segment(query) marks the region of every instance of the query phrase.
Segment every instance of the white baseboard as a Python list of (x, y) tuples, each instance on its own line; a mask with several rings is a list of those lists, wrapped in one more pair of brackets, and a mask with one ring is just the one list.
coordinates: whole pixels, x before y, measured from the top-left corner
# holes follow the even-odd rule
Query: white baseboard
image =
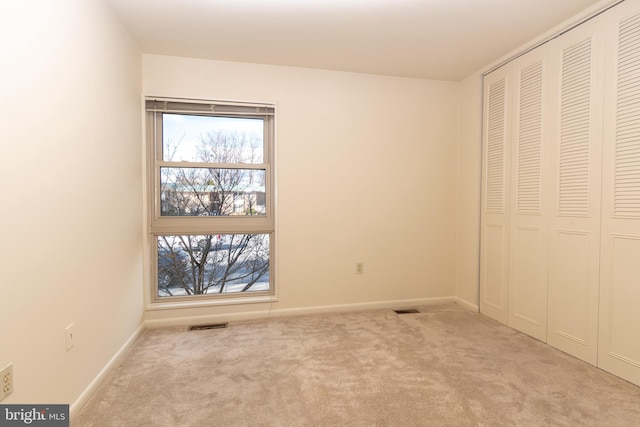
[(455, 302), (460, 305), (470, 310), (475, 312), (479, 312), (479, 306), (461, 298), (457, 297), (455, 297)]
[(146, 320), (144, 325), (150, 328), (161, 327), (211, 323), (215, 322), (240, 321), (274, 317), (278, 317), (337, 312), (359, 311), (376, 309), (391, 308), (405, 308), (413, 306), (417, 306), (442, 303), (456, 302), (456, 297), (437, 297), (435, 298), (427, 298), (383, 301), (347, 304), (281, 309), (253, 311), (236, 313), (213, 314), (209, 315), (193, 316), (187, 316), (163, 319)]
[(84, 405), (97, 389), (114, 367), (116, 367), (120, 360), (127, 352), (133, 344), (146, 328), (144, 323), (138, 327), (130, 337), (110, 360), (89, 385), (70, 407), (69, 414), (70, 418), (72, 419)]

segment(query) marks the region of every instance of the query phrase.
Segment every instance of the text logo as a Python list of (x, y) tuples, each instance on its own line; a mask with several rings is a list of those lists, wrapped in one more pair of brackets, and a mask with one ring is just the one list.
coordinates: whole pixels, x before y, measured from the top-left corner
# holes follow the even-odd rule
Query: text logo
[(50, 427), (69, 427), (69, 405), (54, 404), (48, 405), (20, 405), (14, 404), (12, 405), (0, 405), (0, 427), (9, 426), (27, 426)]

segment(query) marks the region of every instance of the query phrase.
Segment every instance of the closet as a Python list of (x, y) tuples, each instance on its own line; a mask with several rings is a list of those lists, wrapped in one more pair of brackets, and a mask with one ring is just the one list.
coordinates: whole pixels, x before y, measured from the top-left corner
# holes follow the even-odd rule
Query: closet
[(640, 385), (640, 0), (628, 0), (484, 76), (484, 92), (480, 304), (481, 312), (537, 339)]

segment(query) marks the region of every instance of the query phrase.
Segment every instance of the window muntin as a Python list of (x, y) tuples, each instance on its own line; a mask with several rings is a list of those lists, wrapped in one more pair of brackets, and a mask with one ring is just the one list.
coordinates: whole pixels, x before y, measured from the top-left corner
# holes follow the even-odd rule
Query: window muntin
[(149, 177), (150, 187), (149, 228), (152, 250), (152, 278), (151, 302), (171, 301), (205, 297), (214, 299), (236, 295), (274, 295), (272, 264), (274, 238), (272, 162), (274, 137), (274, 109), (271, 105), (194, 102), (178, 100), (146, 99), (149, 142)]

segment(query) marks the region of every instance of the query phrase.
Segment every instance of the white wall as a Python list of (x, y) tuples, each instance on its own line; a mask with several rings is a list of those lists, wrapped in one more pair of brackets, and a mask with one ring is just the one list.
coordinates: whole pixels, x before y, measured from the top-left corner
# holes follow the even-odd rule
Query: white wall
[[(281, 310), (454, 296), (455, 291), (456, 197), (459, 84), (318, 70), (201, 60), (143, 54), (143, 91), (145, 95), (223, 100), (268, 101), (277, 102), (277, 176), (278, 184), (277, 245), (277, 283), (280, 301), (272, 305), (231, 306), (147, 312), (147, 319), (156, 320), (182, 316), (209, 315), (270, 309)], [(355, 276), (356, 262), (364, 262), (365, 275)]]
[(471, 308), (478, 309), (479, 261), (481, 181), (482, 115), (482, 78), (480, 74), (474, 74), (460, 83), (460, 120), (458, 148), (457, 203), (456, 279), (456, 296), (460, 301)]
[[(143, 307), (141, 287), (142, 276), (141, 183), (140, 54), (111, 11), (100, 1), (72, 0), (22, 0), (4, 3), (0, 15), (0, 120), (1, 124), (0, 163), (0, 367), (13, 362), (15, 392), (1, 403), (73, 403), (141, 324)], [(65, 352), (65, 326), (75, 323), (75, 347)]]

